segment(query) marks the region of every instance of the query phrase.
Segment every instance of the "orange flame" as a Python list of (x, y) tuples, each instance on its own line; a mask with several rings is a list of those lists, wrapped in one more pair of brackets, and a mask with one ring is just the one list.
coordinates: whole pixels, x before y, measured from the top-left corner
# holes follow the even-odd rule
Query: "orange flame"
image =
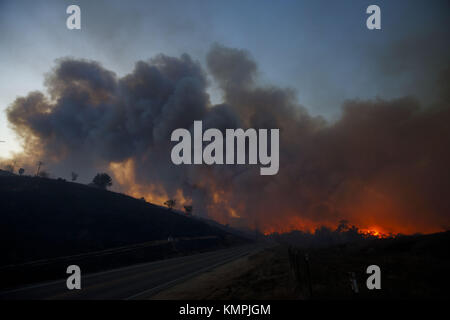
[(387, 238), (394, 235), (395, 234), (390, 233), (386, 233), (382, 231), (381, 230), (379, 227), (370, 227), (372, 228), (363, 229), (359, 229), (359, 231), (361, 234), (379, 238)]
[(178, 189), (173, 197), (170, 197), (163, 188), (155, 184), (141, 185), (136, 184), (134, 165), (134, 161), (131, 158), (123, 162), (110, 162), (109, 168), (112, 172), (116, 181), (117, 181), (122, 188), (125, 188), (125, 192), (129, 195), (138, 199), (143, 198), (147, 201), (161, 206), (170, 198), (176, 199), (176, 207), (181, 209), (185, 205), (190, 205), (192, 200), (184, 196), (182, 189)]
[[(229, 224), (233, 226), (245, 227), (258, 230), (266, 235), (276, 233), (286, 233), (296, 230), (313, 232), (320, 227), (325, 227), (335, 230), (338, 226), (339, 222), (325, 220), (319, 221), (300, 217), (297, 212), (285, 212), (285, 214), (267, 214), (263, 212), (259, 212), (258, 216), (252, 218), (246, 215), (245, 205), (232, 202), (233, 197), (232, 190), (224, 190), (213, 181), (204, 181), (201, 187), (211, 191), (211, 202), (206, 206), (207, 212), (211, 218), (223, 224)], [(426, 225), (416, 225), (400, 223), (398, 219), (399, 215), (393, 214), (399, 211), (397, 206), (386, 199), (380, 201), (375, 196), (358, 200), (354, 199), (353, 203), (345, 205), (341, 208), (348, 213), (350, 224), (357, 226), (361, 234), (382, 238), (389, 237), (400, 233), (405, 234), (410, 234), (418, 232), (429, 233), (443, 231), (438, 228)], [(170, 196), (162, 186), (154, 184), (141, 185), (136, 183), (134, 159), (129, 159), (122, 162), (111, 162), (109, 167), (120, 187), (125, 193), (136, 198), (144, 197), (146, 201), (162, 206), (169, 197), (176, 200), (176, 207), (180, 209), (185, 205), (192, 205), (192, 200), (183, 193), (182, 189), (178, 189), (174, 195)]]

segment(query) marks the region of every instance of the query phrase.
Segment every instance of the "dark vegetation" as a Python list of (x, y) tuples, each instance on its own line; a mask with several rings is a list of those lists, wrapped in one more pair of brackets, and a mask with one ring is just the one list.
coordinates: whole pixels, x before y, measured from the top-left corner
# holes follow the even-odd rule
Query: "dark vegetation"
[[(450, 245), (450, 231), (441, 233), (424, 235), (401, 236), (385, 239), (367, 239), (329, 247), (313, 248), (295, 246), (290, 248), (299, 252), (301, 256), (308, 255), (309, 273), (304, 258), (300, 265), (300, 283), (296, 283), (295, 270), (289, 269), (290, 283), (294, 284), (294, 291), (297, 298), (328, 299), (374, 299), (449, 298), (450, 277), (448, 273), (450, 269), (450, 253), (448, 249)], [(378, 265), (381, 270), (381, 290), (367, 290), (366, 281), (369, 276), (366, 272), (367, 267), (371, 265)], [(355, 293), (351, 288), (350, 273), (354, 273), (358, 286), (359, 292)], [(280, 260), (288, 261), (289, 256), (286, 249), (284, 254), (278, 256)], [(309, 281), (312, 288), (312, 296), (309, 298)], [(285, 241), (282, 247), (287, 248)]]
[[(450, 278), (448, 272), (450, 268), (450, 253), (448, 249), (450, 244), (450, 231), (428, 235), (403, 236), (389, 239), (381, 239), (371, 240), (328, 248), (317, 249), (309, 252), (310, 269), (313, 288), (313, 298), (319, 299), (328, 298), (362, 298), (394, 298), (398, 299), (417, 298), (449, 298)], [(366, 268), (373, 263), (381, 268), (381, 290), (368, 290), (366, 286), (367, 275)], [(348, 272), (355, 273), (360, 292), (356, 294), (351, 290)]]
[(165, 200), (164, 205), (165, 205), (170, 209), (168, 210), (172, 210), (176, 204), (176, 200), (170, 199), (166, 201)]
[(98, 173), (94, 178), (92, 182), (93, 185), (98, 187), (102, 189), (106, 189), (108, 187), (112, 186), (112, 180), (110, 176), (106, 173)]
[[(199, 220), (184, 216), (166, 208), (158, 206), (124, 195), (76, 183), (39, 177), (5, 175), (0, 177), (0, 247), (2, 254), (0, 266), (4, 270), (6, 265), (17, 264), (43, 259), (48, 259), (150, 242), (149, 246), (128, 252), (119, 259), (114, 258), (106, 264), (99, 263), (102, 269), (114, 266), (163, 258), (175, 254), (182, 254), (214, 249), (248, 241)], [(162, 241), (161, 245), (152, 245), (151, 241)], [(168, 239), (175, 239), (172, 244)]]
[[(351, 226), (347, 220), (341, 220), (337, 228), (334, 230), (324, 226), (318, 228), (313, 232), (308, 232), (297, 230), (282, 234), (274, 233), (267, 237), (281, 243), (308, 248), (315, 248), (328, 247), (338, 245), (345, 245), (346, 243), (365, 242), (368, 240), (374, 240), (379, 238), (371, 233), (362, 233), (356, 226), (352, 225)], [(385, 237), (390, 238), (394, 237), (394, 235), (383, 235)], [(397, 237), (402, 235), (395, 235)]]
[[(450, 231), (428, 235), (391, 235), (387, 238), (380, 239), (373, 235), (361, 233), (355, 226), (350, 226), (347, 221), (341, 221), (340, 225), (334, 230), (324, 227), (318, 229), (313, 233), (298, 231), (282, 234), (274, 234), (269, 237), (283, 245), (286, 249), (285, 259), (289, 261), (291, 282), (296, 284), (295, 288), (297, 297), (309, 298), (310, 282), (312, 287), (312, 299), (318, 299), (336, 298), (343, 299), (388, 298), (423, 298), (450, 297), (448, 290), (450, 283), (450, 277), (448, 273), (450, 269)], [(366, 281), (369, 276), (365, 271), (369, 265), (378, 265), (381, 269), (381, 290), (367, 290)], [(350, 273), (354, 273), (360, 292), (356, 295), (351, 288)], [(298, 267), (292, 268), (293, 251), (297, 254), (297, 261)], [(308, 262), (305, 262), (305, 253), (308, 257)]]

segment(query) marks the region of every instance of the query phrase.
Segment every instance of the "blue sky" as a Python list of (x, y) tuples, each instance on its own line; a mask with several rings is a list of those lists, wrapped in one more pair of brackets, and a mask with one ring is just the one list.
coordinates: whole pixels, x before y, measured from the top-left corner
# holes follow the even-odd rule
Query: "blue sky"
[[(379, 97), (387, 99), (412, 94), (423, 100), (433, 93), (433, 82), (441, 68), (448, 62), (449, 16), (449, 1), (361, 1), (355, 0), (333, 1), (314, 0), (302, 1), (235, 0), (221, 1), (212, 0), (158, 1), (1, 1), (0, 2), (0, 140), (7, 140), (0, 144), (0, 157), (9, 157), (12, 151), (20, 151), (20, 144), (8, 126), (4, 109), (18, 96), (22, 96), (33, 90), (45, 90), (43, 83), (45, 73), (50, 71), (56, 59), (69, 56), (96, 60), (120, 76), (130, 72), (136, 60), (145, 60), (159, 53), (178, 56), (185, 52), (204, 64), (205, 55), (215, 41), (224, 45), (248, 50), (258, 64), (262, 83), (292, 88), (297, 91), (299, 101), (313, 114), (320, 114), (331, 120), (339, 117), (342, 101), (355, 98), (368, 99)], [(381, 8), (382, 30), (370, 31), (365, 26), (367, 15), (365, 11), (369, 4), (377, 4)], [(82, 30), (68, 30), (66, 26), (66, 7), (71, 4), (78, 4), (81, 8)], [(210, 92), (214, 103), (220, 101), (220, 94), (212, 82)]]

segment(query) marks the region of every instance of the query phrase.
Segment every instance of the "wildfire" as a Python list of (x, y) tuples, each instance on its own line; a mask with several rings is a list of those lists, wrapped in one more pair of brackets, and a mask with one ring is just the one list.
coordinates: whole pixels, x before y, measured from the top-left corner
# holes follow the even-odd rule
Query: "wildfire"
[[(206, 204), (206, 211), (198, 214), (207, 214), (213, 219), (223, 224), (230, 224), (231, 226), (252, 228), (266, 235), (277, 233), (288, 233), (296, 230), (313, 233), (322, 227), (326, 227), (331, 230), (336, 230), (340, 223), (336, 221), (313, 220), (301, 217), (295, 212), (287, 212), (283, 214), (266, 214), (262, 212), (257, 216), (250, 216), (245, 214), (248, 210), (243, 203), (235, 203), (231, 206), (233, 197), (232, 190), (226, 190), (210, 181), (204, 181), (203, 188), (211, 190), (211, 201)], [(395, 207), (390, 207), (387, 201), (374, 203), (369, 201), (362, 206), (355, 205), (350, 211), (349, 224), (355, 225), (360, 234), (378, 238), (385, 238), (394, 236), (399, 233), (410, 234), (417, 232), (430, 233), (442, 231), (438, 229), (426, 229), (422, 227), (401, 224), (390, 218)], [(169, 195), (162, 186), (154, 184), (141, 185), (136, 183), (134, 159), (129, 159), (122, 162), (111, 162), (109, 167), (120, 187), (125, 193), (138, 199), (143, 198), (147, 201), (162, 206), (167, 199), (176, 199), (176, 207), (181, 209), (185, 205), (193, 205), (192, 200), (183, 193), (182, 189), (176, 190), (175, 194)], [(372, 221), (377, 216), (382, 220), (381, 227), (379, 221)], [(364, 216), (357, 212), (365, 212)], [(368, 216), (370, 220), (366, 221)]]
[(391, 236), (392, 236), (392, 234), (386, 233), (381, 231), (381, 229), (377, 227), (372, 227), (374, 228), (363, 229), (359, 229), (359, 231), (361, 234), (379, 238), (387, 238)]
[(164, 205), (164, 202), (171, 198), (176, 200), (176, 207), (183, 208), (184, 205), (191, 205), (191, 200), (184, 195), (181, 189), (177, 190), (175, 195), (172, 196), (168, 195), (164, 189), (158, 185), (150, 184), (144, 186), (136, 184), (135, 176), (134, 163), (133, 159), (129, 159), (123, 162), (111, 162), (109, 168), (114, 173), (114, 177), (123, 188), (125, 188), (127, 194), (138, 199), (143, 198), (147, 201), (159, 205)]
[[(358, 229), (359, 233), (363, 235), (367, 235), (367, 236), (379, 238), (379, 239), (386, 238), (393, 236), (393, 234), (391, 233), (385, 233), (376, 228), (370, 228), (366, 229)], [(306, 228), (308, 229), (300, 228), (290, 228), (280, 229), (283, 231), (281, 231), (277, 229), (271, 228), (269, 229), (264, 231), (263, 234), (267, 236), (268, 236), (275, 233), (287, 233), (295, 230), (314, 233), (317, 229), (318, 228)], [(332, 228), (333, 231), (337, 228)]]

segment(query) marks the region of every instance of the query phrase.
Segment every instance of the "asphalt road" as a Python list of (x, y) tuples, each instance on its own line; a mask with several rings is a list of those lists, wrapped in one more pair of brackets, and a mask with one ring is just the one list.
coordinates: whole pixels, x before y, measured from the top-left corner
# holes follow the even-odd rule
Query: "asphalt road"
[(233, 248), (214, 251), (148, 263), (140, 264), (93, 274), (81, 275), (81, 290), (68, 290), (66, 284), (66, 279), (0, 292), (0, 300), (33, 299), (49, 299), (54, 300), (77, 299), (85, 300), (96, 299), (146, 299), (166, 288), (225, 263), (245, 255), (259, 248), (255, 245), (246, 245)]

